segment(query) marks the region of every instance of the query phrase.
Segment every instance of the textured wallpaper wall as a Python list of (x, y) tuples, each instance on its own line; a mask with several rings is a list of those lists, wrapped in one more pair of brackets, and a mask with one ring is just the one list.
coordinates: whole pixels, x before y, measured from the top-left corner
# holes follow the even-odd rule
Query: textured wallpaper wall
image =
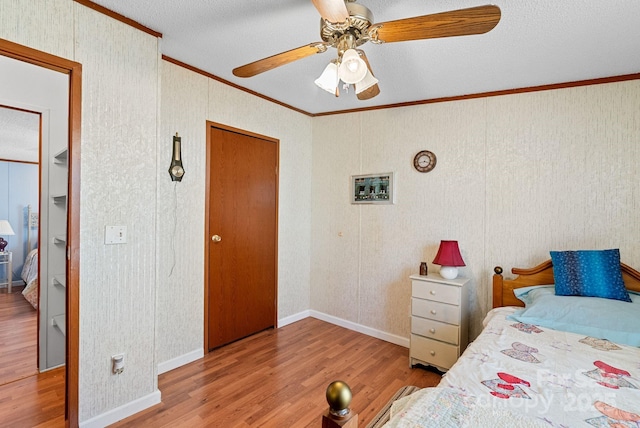
[[(80, 234), (80, 371), (79, 376), (80, 420), (84, 421), (156, 391), (155, 329), (156, 287), (156, 141), (159, 99), (158, 40), (69, 0), (34, 2), (27, 0), (8, 0), (0, 3), (0, 37), (37, 49), (82, 63), (82, 110)], [(105, 225), (127, 225), (127, 244), (104, 246)], [(111, 355), (125, 352), (125, 371), (119, 376), (111, 375)]]
[[(204, 298), (204, 231), (206, 144), (207, 120), (275, 138), (280, 139), (280, 157), (278, 239), (278, 319), (309, 309), (309, 278), (310, 266), (309, 245), (311, 221), (311, 196), (308, 190), (311, 185), (311, 118), (242, 92), (163, 60), (162, 65), (162, 117), (158, 142), (158, 237), (158, 315), (156, 354), (159, 364), (177, 358), (188, 352), (197, 352), (203, 349)], [(179, 132), (182, 137), (182, 156), (186, 174), (181, 183), (172, 183), (167, 172), (171, 154), (172, 135)]]
[[(153, 393), (157, 388), (157, 365), (203, 348), (203, 257), (206, 120), (209, 120), (280, 139), (278, 318), (283, 318), (309, 309), (311, 201), (311, 118), (278, 106), (160, 60), (158, 40), (70, 0), (55, 0), (42, 4), (24, 0), (8, 0), (0, 3), (0, 37), (82, 63), (83, 67), (81, 175), (80, 378), (80, 421), (87, 421)], [(186, 175), (180, 184), (170, 182), (167, 172), (171, 150), (171, 136), (180, 132)], [(127, 245), (104, 246), (105, 225), (127, 225)], [(124, 351), (126, 370), (118, 377), (110, 374), (110, 356)]]
[(314, 196), (308, 191), (311, 187), (312, 171), (311, 147), (312, 143), (312, 118), (237, 90), (214, 80), (209, 80), (209, 101), (208, 120), (267, 136), (279, 139), (279, 150), (278, 265), (278, 285), (277, 318), (281, 319), (309, 309), (311, 216), (311, 202)]
[[(157, 152), (156, 141), (159, 99), (159, 56), (157, 39), (74, 2), (74, 59), (83, 65), (82, 87), (83, 103), (81, 156), (80, 261), (80, 421), (84, 420), (153, 393), (157, 388), (157, 362), (154, 357), (156, 301), (156, 268)], [(104, 245), (105, 228), (108, 224), (127, 226), (127, 244)], [(111, 355), (125, 353), (125, 371), (116, 377), (111, 372)]]
[[(156, 365), (201, 348), (203, 328), (203, 253), (206, 119), (280, 139), (278, 313), (280, 319), (312, 309), (402, 337), (409, 335), (409, 275), (416, 272), (421, 261), (431, 262), (441, 239), (458, 239), (467, 265), (461, 273), (472, 278), (473, 335), (480, 330), (479, 322), (489, 306), (489, 282), (493, 266), (528, 266), (546, 259), (549, 249), (619, 247), (626, 262), (640, 267), (640, 229), (635, 225), (640, 198), (638, 163), (640, 155), (640, 85), (638, 81), (317, 118), (310, 118), (159, 60), (158, 40), (68, 0), (7, 0), (0, 3), (0, 37), (83, 63), (81, 212), (80, 419), (84, 421), (154, 392), (157, 388)], [(349, 204), (349, 175), (388, 171), (397, 173), (397, 204), (388, 206), (356, 206)], [(175, 186), (167, 176), (172, 136), (175, 132), (182, 134), (185, 179)], [(415, 172), (411, 166), (415, 152), (429, 148), (438, 155), (438, 167), (428, 175)], [(128, 244), (104, 246), (104, 225), (127, 225)], [(110, 355), (125, 351), (127, 368), (121, 377), (110, 375)]]
[[(466, 266), (460, 273), (471, 278), (472, 336), (479, 334), (482, 317), (490, 307), (490, 279), (495, 265), (502, 265), (508, 273), (512, 267), (528, 267), (546, 260), (551, 249), (620, 248), (624, 262), (640, 267), (640, 230), (637, 226), (637, 212), (640, 202), (639, 178), (640, 146), (640, 81), (618, 83), (325, 117), (314, 119), (311, 296), (312, 309), (403, 337), (409, 337), (410, 286), (409, 275), (418, 271), (420, 261), (427, 261), (432, 272), (439, 268), (431, 264), (441, 239), (458, 239)], [(397, 180), (397, 204), (384, 206), (354, 205), (349, 204), (349, 175), (395, 171)], [(421, 175), (412, 168), (413, 155), (424, 148), (433, 151), (439, 157), (436, 169)]]
[(0, 38), (1, 38), (68, 59), (73, 59), (74, 51), (74, 15), (75, 5), (73, 1), (67, 0), (49, 0), (45, 3), (26, 0), (2, 0), (0, 4)]
[[(208, 78), (167, 62), (161, 61), (161, 84), (162, 88), (161, 117), (158, 139), (157, 195), (159, 208), (157, 225), (158, 247), (157, 306), (157, 332), (156, 353), (159, 364), (189, 352), (203, 350), (204, 321), (203, 284), (204, 255), (203, 251), (205, 149), (206, 133), (205, 124), (208, 105)], [(168, 173), (173, 144), (172, 138), (177, 131), (181, 137), (181, 150), (185, 174), (181, 182), (172, 182)]]

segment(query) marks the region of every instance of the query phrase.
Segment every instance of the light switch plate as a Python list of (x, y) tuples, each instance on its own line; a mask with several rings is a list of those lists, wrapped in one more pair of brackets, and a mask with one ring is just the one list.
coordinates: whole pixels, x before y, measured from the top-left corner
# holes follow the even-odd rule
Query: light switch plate
[(126, 243), (126, 234), (127, 230), (126, 226), (105, 226), (105, 244), (122, 244)]

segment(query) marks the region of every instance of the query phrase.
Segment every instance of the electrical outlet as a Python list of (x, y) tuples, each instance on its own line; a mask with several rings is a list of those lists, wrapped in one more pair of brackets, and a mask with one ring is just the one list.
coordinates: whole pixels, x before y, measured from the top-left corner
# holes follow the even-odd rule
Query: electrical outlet
[(119, 354), (111, 356), (112, 364), (112, 373), (115, 374), (120, 374), (123, 372), (124, 368), (124, 352), (123, 354)]

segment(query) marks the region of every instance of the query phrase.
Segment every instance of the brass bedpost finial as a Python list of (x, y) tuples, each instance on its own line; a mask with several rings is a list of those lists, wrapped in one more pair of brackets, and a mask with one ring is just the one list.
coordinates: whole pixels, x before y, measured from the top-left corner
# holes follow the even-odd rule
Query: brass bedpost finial
[(358, 424), (358, 415), (352, 412), (349, 408), (352, 398), (352, 392), (348, 385), (342, 381), (334, 381), (327, 386), (326, 394), (326, 398), (330, 408), (323, 416), (322, 423), (322, 428), (357, 428)]
[(502, 274), (503, 270), (503, 268), (499, 266), (496, 266), (494, 269), (495, 274), (500, 275)]
[(348, 385), (342, 381), (334, 381), (327, 387), (326, 394), (326, 398), (329, 405), (331, 414), (338, 417), (345, 417), (349, 412), (349, 408), (352, 398), (352, 393)]

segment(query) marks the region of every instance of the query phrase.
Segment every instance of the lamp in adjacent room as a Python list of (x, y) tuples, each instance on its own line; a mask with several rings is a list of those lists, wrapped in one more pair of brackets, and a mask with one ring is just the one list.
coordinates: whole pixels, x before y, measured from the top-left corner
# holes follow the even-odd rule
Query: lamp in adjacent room
[(11, 236), (15, 235), (15, 234), (10, 224), (7, 220), (0, 220), (0, 252), (4, 252), (6, 247), (9, 243), (3, 238), (2, 237), (3, 235), (7, 236)]
[(441, 276), (446, 279), (455, 279), (458, 275), (458, 266), (466, 266), (462, 258), (457, 241), (446, 240), (442, 240), (436, 256), (433, 263), (441, 266), (440, 271)]

